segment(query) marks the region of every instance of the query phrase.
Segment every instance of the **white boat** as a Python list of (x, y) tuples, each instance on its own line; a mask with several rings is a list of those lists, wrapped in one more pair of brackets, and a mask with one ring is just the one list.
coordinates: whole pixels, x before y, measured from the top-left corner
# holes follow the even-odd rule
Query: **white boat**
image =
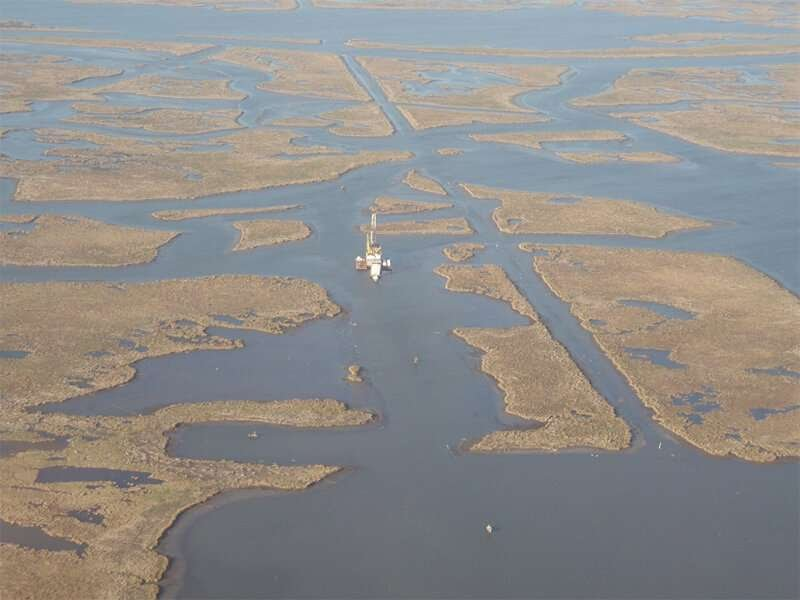
[(379, 280), (383, 271), (387, 271), (391, 270), (391, 260), (382, 258), (382, 247), (376, 242), (375, 235), (377, 227), (377, 214), (373, 212), (372, 214), (369, 228), (365, 235), (365, 256), (357, 256), (355, 260), (355, 269), (369, 271), (370, 278), (375, 282)]

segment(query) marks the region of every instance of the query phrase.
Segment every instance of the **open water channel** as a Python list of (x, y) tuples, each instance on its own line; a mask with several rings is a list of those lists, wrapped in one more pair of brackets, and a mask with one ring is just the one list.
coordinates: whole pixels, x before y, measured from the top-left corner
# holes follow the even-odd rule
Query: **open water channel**
[[(309, 141), (351, 149), (395, 148), (416, 153), (412, 161), (357, 170), (334, 182), (210, 197), (191, 202), (98, 203), (36, 203), (35, 211), (84, 215), (116, 223), (182, 231), (152, 264), (118, 269), (0, 268), (3, 281), (86, 280), (138, 281), (228, 273), (298, 276), (320, 283), (346, 311), (338, 318), (314, 322), (279, 337), (224, 329), (213, 331), (245, 340), (242, 350), (199, 352), (140, 361), (136, 378), (121, 388), (82, 397), (49, 408), (73, 414), (138, 414), (169, 404), (217, 400), (333, 397), (381, 415), (376, 425), (332, 431), (293, 430), (248, 424), (206, 424), (179, 428), (168, 447), (175, 456), (288, 464), (321, 463), (347, 466), (344, 472), (302, 493), (247, 492), (224, 495), (181, 516), (159, 547), (173, 559), (162, 589), (166, 598), (555, 598), (786, 598), (798, 596), (799, 475), (797, 462), (762, 465), (708, 456), (676, 440), (657, 425), (620, 373), (531, 269), (531, 256), (516, 249), (517, 242), (531, 241), (710, 251), (738, 257), (798, 293), (798, 172), (771, 166), (770, 159), (726, 154), (689, 144), (595, 112), (569, 108), (568, 99), (598, 92), (631, 67), (660, 65), (753, 66), (788, 59), (735, 57), (730, 59), (570, 60), (571, 73), (560, 87), (520, 99), (554, 119), (541, 129), (616, 129), (628, 134), (627, 148), (668, 152), (683, 158), (678, 165), (573, 165), (550, 154), (472, 142), (467, 134), (488, 129), (477, 125), (415, 133), (351, 58), (347, 62), (399, 129), (393, 137), (359, 141), (309, 129)], [(444, 261), (440, 248), (459, 239), (443, 237), (387, 237), (382, 242), (395, 267), (377, 286), (351, 268), (362, 246), (357, 229), (371, 200), (382, 194), (431, 200), (404, 187), (401, 178), (413, 166), (443, 182), (456, 206), (433, 216), (466, 216), (487, 248), (474, 262), (502, 265), (590, 380), (636, 431), (633, 448), (621, 453), (474, 455), (459, 452), (462, 441), (515, 423), (502, 413), (502, 398), (493, 381), (478, 370), (480, 355), (449, 333), (455, 326), (508, 327), (526, 322), (504, 304), (472, 295), (447, 292), (433, 269)], [(204, 34), (257, 35), (324, 39), (318, 50), (356, 56), (362, 52), (342, 45), (349, 38), (424, 44), (580, 49), (624, 46), (634, 34), (732, 30), (755, 32), (759, 28), (690, 20), (630, 18), (572, 8), (480, 13), (318, 10), (305, 1), (292, 13), (225, 13), (214, 10), (73, 4), (40, 0), (23, 3), (1, 1), (2, 15), (50, 26), (81, 26), (135, 39), (203, 39)], [(460, 182), (545, 192), (628, 198), (717, 223), (714, 228), (655, 240), (594, 236), (503, 236), (488, 216), (495, 203), (470, 199), (459, 190)], [(232, 254), (236, 233), (228, 216), (166, 224), (149, 218), (151, 210), (232, 206), (263, 206), (291, 203), (305, 206), (285, 216), (308, 222), (314, 235), (302, 244)], [(221, 63), (206, 63), (207, 53), (142, 64), (135, 53), (116, 52), (127, 75), (184, 67), (200, 76), (212, 70), (248, 94), (240, 121), (247, 126), (320, 106), (317, 99), (300, 100), (256, 90), (263, 76)], [(43, 103), (27, 114), (0, 116), (3, 127), (47, 127), (69, 114), (68, 103)], [(44, 148), (23, 130), (2, 143), (10, 156), (38, 155)], [(10, 202), (13, 181), (0, 187), (2, 212), (31, 212), (30, 206)], [(362, 364), (368, 382), (355, 386), (342, 381), (346, 364)], [(110, 52), (60, 47), (51, 50), (65, 56), (108, 56)], [(434, 152), (441, 147), (463, 148), (462, 156), (444, 158)], [(468, 86), (475, 73), (459, 75), (454, 84)], [(491, 131), (513, 131), (517, 126), (492, 126)], [(14, 43), (11, 51), (33, 49)]]

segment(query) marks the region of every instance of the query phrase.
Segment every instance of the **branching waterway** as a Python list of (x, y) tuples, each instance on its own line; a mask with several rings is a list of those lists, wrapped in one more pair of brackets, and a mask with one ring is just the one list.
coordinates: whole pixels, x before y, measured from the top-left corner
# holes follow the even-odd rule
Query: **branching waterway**
[[(523, 242), (695, 251), (733, 256), (796, 295), (800, 287), (796, 170), (776, 167), (774, 157), (721, 152), (612, 117), (606, 111), (575, 108), (569, 100), (599, 93), (632, 68), (753, 66), (789, 62), (786, 56), (655, 59), (547, 59), (429, 54), (423, 59), (518, 64), (561, 64), (570, 68), (561, 85), (515, 97), (517, 109), (535, 109), (551, 121), (537, 125), (472, 124), (416, 130), (358, 59), (362, 55), (421, 59), (414, 51), (348, 47), (350, 39), (437, 46), (580, 50), (628, 46), (632, 35), (726, 31), (724, 22), (630, 17), (569, 7), (496, 12), (319, 9), (306, 0), (290, 12), (228, 12), (206, 7), (84, 5), (52, 0), (25, 3), (0, 1), (4, 16), (48, 26), (91, 28), (93, 37), (174, 42), (174, 31), (215, 48), (157, 59), (141, 51), (1, 42), (9, 53), (51, 53), (125, 70), (111, 81), (150, 74), (227, 80), (243, 100), (201, 100), (109, 94), (109, 100), (152, 107), (241, 110), (237, 123), (247, 129), (343, 107), (343, 100), (269, 92), (258, 87), (271, 75), (213, 59), (218, 49), (250, 45), (336, 54), (396, 130), (390, 137), (342, 137), (323, 127), (300, 127), (301, 145), (325, 145), (350, 153), (366, 150), (410, 150), (411, 160), (359, 168), (330, 181), (177, 200), (136, 202), (14, 202), (15, 181), (0, 180), (1, 214), (76, 214), (118, 225), (181, 232), (152, 262), (119, 268), (0, 266), (2, 282), (90, 281), (139, 282), (230, 273), (302, 277), (323, 286), (344, 313), (276, 336), (221, 327), (209, 333), (243, 341), (244, 348), (175, 354), (136, 362), (136, 377), (124, 385), (41, 407), (45, 414), (132, 416), (175, 404), (233, 400), (334, 398), (379, 416), (363, 428), (301, 429), (242, 422), (213, 422), (179, 426), (169, 434), (166, 450), (173, 457), (260, 463), (342, 465), (345, 470), (300, 493), (259, 490), (224, 493), (182, 514), (156, 547), (171, 560), (160, 587), (163, 598), (656, 598), (784, 598), (798, 595), (800, 475), (796, 461), (761, 464), (706, 455), (660, 427), (631, 384), (562, 301), (532, 269), (532, 255), (517, 248)], [(508, 328), (528, 323), (506, 304), (482, 296), (449, 292), (433, 269), (447, 261), (440, 251), (446, 244), (464, 240), (487, 245), (471, 263), (501, 265), (584, 375), (632, 429), (632, 448), (617, 453), (577, 450), (554, 453), (477, 454), (462, 451), (464, 443), (499, 429), (535, 425), (507, 415), (497, 383), (479, 369), (482, 355), (450, 333), (458, 327)], [(557, 194), (626, 199), (711, 223), (710, 227), (650, 239), (625, 235), (506, 235), (491, 220), (498, 202), (471, 198), (460, 183)], [(381, 241), (394, 266), (376, 286), (352, 265), (363, 248), (358, 226), (367, 219), (366, 208), (379, 196), (440, 202), (402, 183), (411, 168), (442, 183), (453, 208), (393, 219), (465, 217), (475, 230), (474, 236), (384, 236)], [(10, 159), (53, 160), (33, 129), (66, 128), (101, 134), (204, 144), (217, 134), (184, 135), (66, 123), (72, 100), (34, 101), (31, 112), (0, 114), (0, 127), (14, 129), (1, 144)], [(558, 150), (657, 151), (680, 157), (678, 164), (575, 164), (558, 158), (547, 144), (542, 150), (474, 141), (470, 133), (532, 130), (612, 130), (625, 134), (624, 142), (573, 142), (556, 145)], [(238, 236), (232, 222), (248, 217), (225, 215), (174, 222), (155, 220), (152, 211), (277, 205), (302, 204), (282, 218), (301, 219), (313, 232), (306, 241), (233, 253)], [(8, 530), (0, 542), (84, 553), (84, 546), (0, 522)], [(692, 312), (632, 298), (629, 306), (657, 312), (662, 318), (692, 319)], [(630, 348), (635, 358), (676, 370), (668, 349)], [(343, 381), (350, 364), (363, 366), (364, 384)], [(95, 77), (75, 86), (85, 90), (110, 82)], [(322, 39), (320, 45), (294, 45), (285, 38)], [(5, 455), (38, 447), (12, 441)], [(758, 33), (765, 29), (738, 23), (736, 31)], [(439, 155), (440, 148), (461, 148), (458, 156)], [(49, 481), (65, 478), (55, 463)], [(62, 449), (61, 439), (40, 449)], [(89, 481), (109, 479), (98, 470)]]

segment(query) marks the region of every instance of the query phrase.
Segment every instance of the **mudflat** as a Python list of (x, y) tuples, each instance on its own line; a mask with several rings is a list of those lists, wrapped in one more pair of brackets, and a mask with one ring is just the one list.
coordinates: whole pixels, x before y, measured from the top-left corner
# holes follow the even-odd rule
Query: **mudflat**
[[(384, 235), (471, 235), (475, 232), (466, 218), (460, 217), (426, 220), (414, 220), (382, 221), (378, 223), (377, 232)], [(359, 229), (365, 233), (369, 227), (362, 225)]]
[(64, 57), (48, 55), (16, 54), (0, 54), (0, 112), (4, 113), (29, 111), (33, 101), (94, 99), (94, 93), (90, 90), (72, 87), (71, 84), (90, 78), (111, 76), (121, 74), (120, 70), (80, 63)]
[(500, 133), (471, 134), (470, 138), (479, 142), (489, 142), (513, 145), (524, 147), (534, 150), (542, 150), (545, 143), (596, 142), (619, 142), (624, 141), (628, 138), (621, 132), (608, 130), (577, 130), (573, 131), (519, 131)]
[(415, 190), (435, 195), (447, 196), (448, 194), (444, 187), (436, 180), (420, 173), (416, 170), (410, 170), (405, 176), (403, 181), (406, 185)]
[(397, 108), (415, 130), (422, 130), (446, 127), (454, 127), (480, 124), (491, 125), (507, 125), (540, 123), (549, 121), (548, 117), (532, 111), (523, 113), (517, 112), (503, 112), (491, 110), (470, 110), (443, 108), (429, 106), (405, 104), (398, 104)]
[(114, 93), (131, 94), (149, 97), (207, 100), (242, 100), (246, 96), (242, 93), (232, 90), (230, 86), (230, 80), (224, 79), (191, 79), (152, 74), (116, 81), (107, 85), (96, 88), (98, 93)]
[[(302, 490), (341, 469), (330, 465), (282, 465), (182, 459), (169, 456), (166, 436), (181, 424), (229, 421), (290, 427), (349, 427), (366, 424), (374, 418), (373, 413), (348, 409), (343, 403), (329, 399), (266, 401), (227, 401), (169, 406), (149, 415), (125, 417), (85, 417), (7, 413), (1, 436), (13, 439), (16, 432), (27, 434), (34, 428), (42, 440), (54, 435), (70, 439), (65, 450), (31, 451), (0, 459), (2, 512), (6, 522), (38, 527), (47, 534), (83, 547), (81, 554), (0, 544), (0, 569), (5, 593), (24, 598), (35, 588), (37, 599), (122, 597), (155, 599), (169, 560), (155, 550), (160, 538), (182, 512), (224, 491), (252, 488)], [(40, 479), (41, 472), (54, 467), (74, 474), (63, 481)], [(131, 479), (123, 484), (115, 483), (116, 478), (132, 473)], [(77, 519), (74, 514), (93, 514), (91, 521)], [(82, 481), (81, 472), (91, 473), (92, 480)]]
[(234, 222), (234, 226), (240, 233), (240, 238), (232, 250), (237, 251), (251, 250), (259, 247), (277, 245), (305, 239), (311, 235), (311, 230), (303, 221), (293, 220), (252, 220)]
[[(654, 45), (601, 48), (588, 50), (584, 49), (533, 50), (528, 49), (476, 46), (441, 46), (382, 42), (363, 39), (352, 39), (347, 42), (347, 46), (360, 49), (383, 50), (393, 50), (405, 52), (417, 52), (421, 54), (449, 54), (469, 56), (529, 58), (566, 60), (571, 59), (593, 60), (626, 59), (689, 58), (723, 57), (734, 56), (774, 56), (794, 54), (798, 52), (798, 41), (796, 37), (779, 38), (771, 43), (766, 43), (767, 38), (750, 38), (757, 43), (742, 43), (737, 41), (740, 36), (732, 36), (734, 43), (727, 42), (701, 45), (681, 45), (679, 35), (675, 43), (666, 44), (666, 40), (659, 47)], [(647, 41), (645, 36), (635, 36), (636, 41)]]
[(663, 152), (555, 152), (556, 156), (565, 160), (580, 164), (598, 164), (621, 163), (648, 164), (668, 164), (680, 162), (680, 158)]
[(384, 196), (379, 196), (369, 207), (370, 212), (375, 212), (381, 214), (410, 214), (422, 212), (427, 212), (452, 208), (454, 204), (447, 202), (429, 202), (409, 200)]
[(462, 243), (457, 243), (449, 245), (443, 248), (442, 253), (450, 260), (456, 262), (465, 262), (470, 260), (479, 252), (485, 248), (485, 245), (481, 243), (475, 243), (466, 242)]
[(723, 0), (654, 0), (644, 3), (637, 0), (588, 0), (581, 5), (590, 10), (614, 12), (632, 16), (682, 18), (699, 18), (727, 22), (776, 27), (800, 27), (796, 10), (788, 3), (778, 0), (741, 0), (734, 2)]
[[(403, 59), (380, 57), (359, 57), (358, 61), (377, 81), (389, 100), (402, 104), (418, 104), (438, 106), (454, 109), (478, 109), (523, 112), (528, 111), (515, 102), (516, 97), (526, 92), (543, 89), (559, 85), (562, 77), (567, 71), (566, 67), (555, 65), (532, 65), (448, 62)], [(454, 76), (467, 82), (454, 90), (447, 87), (447, 82)], [(438, 87), (431, 84), (443, 81), (445, 87)]]
[(614, 409), (593, 388), (563, 347), (553, 339), (526, 298), (521, 294), (502, 268), (496, 265), (467, 266), (461, 265), (442, 265), (435, 272), (446, 279), (446, 289), (456, 292), (480, 294), (508, 303), (515, 311), (531, 320), (531, 325), (508, 328), (457, 328), (452, 333), (482, 352), (481, 369), (496, 380), (499, 388), (504, 392), (505, 412), (531, 422), (530, 428), (517, 428), (495, 431), (467, 444), (465, 449), (474, 452), (552, 451), (568, 448), (591, 448), (609, 450), (620, 450), (630, 446), (631, 434), (627, 424), (615, 414)]
[(173, 240), (179, 233), (120, 226), (82, 217), (45, 214), (31, 218), (28, 222), (33, 221), (34, 227), (30, 232), (8, 231), (0, 232), (0, 264), (23, 266), (59, 266), (116, 267), (150, 262), (155, 259), (159, 248)]
[(394, 127), (376, 102), (363, 102), (344, 108), (322, 112), (318, 116), (304, 117), (288, 117), (271, 122), (275, 126), (302, 127), (326, 127), (332, 134), (348, 137), (384, 137), (394, 134)]
[(501, 204), (491, 213), (498, 230), (508, 234), (577, 234), (624, 235), (653, 238), (659, 238), (676, 231), (709, 227), (710, 224), (696, 219), (669, 214), (650, 206), (632, 201), (565, 194), (527, 192), (492, 188), (471, 184), (461, 184), (465, 191), (474, 198), (496, 200)]
[(250, 214), (281, 212), (301, 208), (301, 205), (295, 204), (290, 205), (279, 205), (264, 207), (213, 208), (205, 209), (170, 210), (156, 211), (150, 214), (156, 219), (168, 221), (179, 221), (191, 219), (212, 217), (217, 216), (232, 216)]
[(126, 129), (140, 129), (153, 132), (192, 135), (238, 129), (242, 127), (237, 120), (242, 112), (238, 110), (223, 110), (199, 111), (168, 108), (144, 108), (94, 103), (77, 103), (72, 105), (76, 113), (64, 120), (65, 122)]
[(277, 93), (317, 96), (337, 100), (355, 100), (365, 102), (371, 100), (370, 96), (358, 83), (352, 75), (341, 57), (334, 54), (293, 50), (233, 47), (214, 55), (215, 60), (228, 62), (269, 74), (272, 78), (260, 84), (258, 88)]
[(27, 353), (21, 359), (0, 361), (0, 388), (7, 411), (57, 401), (123, 384), (135, 375), (133, 364), (144, 358), (202, 349), (235, 349), (241, 342), (207, 334), (206, 328), (212, 326), (248, 329), (277, 334), (315, 318), (336, 316), (340, 309), (320, 286), (300, 279), (223, 275), (194, 279), (178, 279), (135, 284), (82, 282), (6, 283), (0, 287), (5, 302), (1, 317), (2, 347)]
[[(653, 105), (657, 111), (613, 112), (611, 116), (626, 119), (638, 125), (697, 144), (729, 152), (787, 157), (800, 157), (800, 127), (790, 105), (800, 94), (800, 68), (792, 63), (749, 68), (741, 67), (710, 68), (692, 67), (649, 69), (633, 69), (615, 81), (611, 88), (598, 94), (573, 100), (571, 104), (581, 107), (616, 107), (630, 105)], [(682, 102), (689, 102), (688, 106), (671, 106)]]
[(800, 326), (800, 300), (774, 281), (730, 257), (696, 253), (579, 246), (546, 247), (528, 244), (525, 249), (546, 251), (533, 256), (533, 266), (553, 291), (570, 305), (570, 309), (633, 385), (641, 399), (653, 411), (656, 421), (685, 440), (711, 454), (728, 455), (761, 462), (799, 455), (800, 411), (796, 401), (800, 388), (800, 365), (796, 332)]
[(74, 4), (100, 4), (133, 5), (172, 6), (191, 8), (197, 8), (212, 7), (218, 10), (229, 12), (243, 12), (280, 11), (293, 10), (297, 8), (297, 0), (69, 0)]
[[(384, 162), (411, 158), (411, 153), (396, 151), (364, 151), (352, 154), (324, 146), (302, 146), (293, 143), (297, 136), (291, 132), (277, 129), (250, 129), (196, 143), (180, 141), (142, 139), (68, 130), (39, 130), (38, 139), (58, 145), (46, 152), (54, 161), (0, 159), (0, 176), (19, 179), (14, 199), (22, 201), (87, 201), (91, 200), (128, 201), (171, 198), (186, 199), (222, 193), (334, 179), (355, 168)], [(90, 146), (74, 147), (70, 142), (89, 142)]]

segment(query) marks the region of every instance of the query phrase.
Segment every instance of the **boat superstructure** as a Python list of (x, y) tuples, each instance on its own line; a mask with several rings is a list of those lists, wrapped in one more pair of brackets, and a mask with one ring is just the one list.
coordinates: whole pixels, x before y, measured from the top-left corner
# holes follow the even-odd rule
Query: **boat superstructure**
[(365, 256), (357, 256), (355, 260), (355, 269), (369, 271), (370, 278), (375, 282), (379, 280), (383, 271), (387, 271), (391, 270), (391, 259), (383, 259), (382, 252), (382, 247), (376, 242), (377, 214), (373, 212), (371, 216), (370, 225), (365, 234)]

